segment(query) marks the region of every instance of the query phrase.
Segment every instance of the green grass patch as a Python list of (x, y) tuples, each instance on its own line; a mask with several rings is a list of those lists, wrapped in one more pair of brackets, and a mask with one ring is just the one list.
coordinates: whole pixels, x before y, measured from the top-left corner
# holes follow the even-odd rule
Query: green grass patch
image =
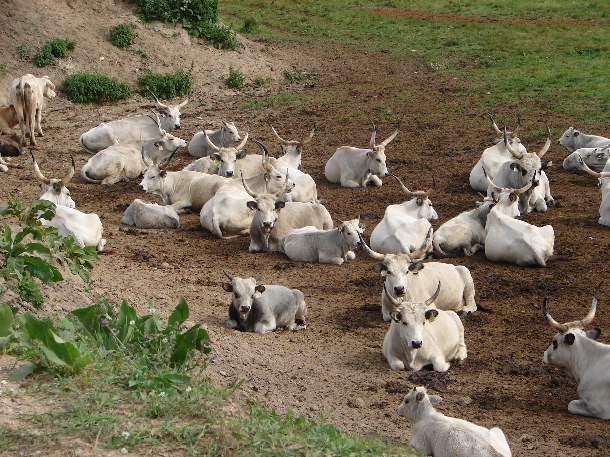
[(141, 87), (138, 91), (145, 96), (149, 96), (151, 92), (158, 98), (165, 99), (169, 99), (188, 94), (193, 86), (193, 82), (190, 71), (178, 70), (175, 73), (163, 75), (155, 73), (147, 68), (144, 73), (138, 80)]
[(225, 81), (227, 87), (239, 90), (243, 88), (245, 78), (244, 74), (230, 66), (229, 70), (229, 74), (226, 76)]
[(239, 104), (239, 107), (244, 108), (254, 108), (293, 104), (305, 98), (310, 99), (310, 95), (302, 93), (279, 93), (281, 94), (272, 95), (264, 97), (260, 99), (251, 100), (243, 103)]
[(69, 100), (76, 103), (111, 102), (127, 98), (131, 95), (132, 89), (129, 84), (118, 81), (117, 79), (98, 74), (76, 73), (65, 78), (62, 84), (62, 89), (66, 94)]
[(135, 39), (138, 35), (133, 26), (126, 23), (122, 23), (115, 26), (110, 29), (110, 35), (112, 44), (122, 49), (126, 49), (130, 47), (133, 43)]
[(39, 67), (54, 65), (56, 64), (56, 58), (62, 58), (67, 56), (69, 52), (73, 51), (77, 42), (69, 39), (54, 39), (46, 42), (43, 46), (33, 57), (34, 63)]

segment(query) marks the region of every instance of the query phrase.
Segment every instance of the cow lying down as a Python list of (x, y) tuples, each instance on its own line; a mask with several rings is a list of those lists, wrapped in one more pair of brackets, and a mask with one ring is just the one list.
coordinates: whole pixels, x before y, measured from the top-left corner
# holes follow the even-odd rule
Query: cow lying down
[(413, 421), (412, 438), (410, 444), (418, 451), (426, 455), (437, 457), (511, 457), (512, 453), (503, 431), (496, 427), (489, 429), (464, 420), (447, 416), (435, 410), (433, 404), (439, 403), (442, 399), (437, 395), (428, 395), (424, 387), (414, 387), (405, 397), (402, 403), (397, 410), (398, 416), (407, 417)]
[(167, 205), (162, 206), (155, 203), (146, 202), (139, 199), (135, 199), (125, 212), (122, 221), (125, 224), (135, 226), (144, 229), (170, 229), (179, 228), (180, 224), (179, 217), (175, 210), (171, 206)]
[(231, 282), (221, 284), (224, 290), (232, 293), (232, 299), (229, 308), (229, 315), (226, 323), (227, 327), (249, 332), (266, 333), (274, 331), (278, 328), (282, 328), (295, 331), (306, 328), (307, 308), (303, 293), (298, 290), (276, 285), (266, 285), (257, 284), (257, 279), (253, 277), (245, 279), (234, 277), (225, 272)]

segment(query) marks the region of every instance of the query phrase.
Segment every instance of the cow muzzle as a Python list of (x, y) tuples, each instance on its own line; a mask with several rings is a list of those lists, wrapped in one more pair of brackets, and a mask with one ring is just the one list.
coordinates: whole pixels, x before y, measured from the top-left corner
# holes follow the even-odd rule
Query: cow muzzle
[(414, 340), (412, 341), (411, 342), (411, 347), (415, 349), (421, 348), (423, 343), (419, 340)]
[(139, 184), (141, 185), (138, 185), (139, 189), (141, 190), (145, 190), (143, 185)]
[(245, 315), (246, 314), (250, 311), (251, 307), (246, 305), (242, 305), (241, 307), (240, 305), (239, 311), (241, 315)]
[(234, 175), (234, 171), (226, 171), (225, 174), (226, 177), (233, 177)]
[(403, 286), (397, 286), (393, 288), (396, 295), (397, 296), (403, 296), (405, 293), (405, 287)]

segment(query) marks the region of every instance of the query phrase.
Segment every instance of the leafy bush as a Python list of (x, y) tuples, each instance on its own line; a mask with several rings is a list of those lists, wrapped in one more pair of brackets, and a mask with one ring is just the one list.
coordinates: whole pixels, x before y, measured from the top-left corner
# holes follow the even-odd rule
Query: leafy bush
[(237, 42), (235, 34), (232, 30), (226, 27), (206, 22), (198, 22), (200, 23), (184, 24), (184, 27), (188, 30), (190, 35), (204, 38), (214, 47), (218, 49), (226, 49), (235, 50), (237, 47)]
[(74, 50), (77, 41), (66, 39), (54, 39), (46, 42), (43, 46), (32, 58), (37, 66), (42, 67), (56, 64), (55, 58), (62, 58), (67, 56), (69, 52)]
[(257, 28), (258, 26), (258, 21), (255, 19), (250, 17), (245, 19), (241, 31), (247, 33), (251, 32)]
[(155, 73), (148, 69), (146, 69), (144, 74), (140, 77), (138, 81), (141, 87), (139, 92), (144, 95), (150, 95), (150, 91), (157, 97), (163, 99), (170, 99), (174, 97), (188, 94), (192, 88), (193, 82), (190, 71), (177, 70), (174, 74), (163, 75)]
[(138, 13), (141, 19), (145, 21), (160, 20), (158, 21), (177, 23), (181, 22), (186, 23), (195, 23), (202, 22), (217, 23), (217, 16), (218, 0), (133, 0), (132, 2), (138, 4)]
[(115, 26), (110, 29), (111, 40), (112, 44), (120, 48), (125, 49), (130, 47), (133, 43), (135, 39), (138, 35), (135, 31), (133, 26), (129, 24), (123, 23)]
[(49, 49), (43, 48), (33, 55), (33, 59), (35, 64), (39, 67), (52, 66), (56, 65), (56, 61)]
[(230, 67), (228, 76), (225, 80), (226, 85), (231, 88), (238, 89), (238, 90), (242, 88), (244, 84), (244, 80), (245, 78), (243, 74), (237, 70), (235, 70), (231, 67)]
[(27, 43), (23, 42), (20, 42), (20, 43), (16, 45), (16, 51), (19, 58), (26, 60), (32, 58), (32, 52), (30, 47)]
[(131, 95), (132, 89), (128, 83), (123, 83), (113, 78), (98, 74), (76, 73), (65, 78), (62, 84), (62, 89), (67, 95), (69, 100), (76, 103), (86, 103), (110, 101), (115, 101), (124, 99)]

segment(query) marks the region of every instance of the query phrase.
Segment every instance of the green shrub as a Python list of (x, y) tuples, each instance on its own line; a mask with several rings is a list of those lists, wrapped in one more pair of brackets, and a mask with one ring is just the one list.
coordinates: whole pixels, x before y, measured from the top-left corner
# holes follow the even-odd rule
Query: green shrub
[(217, 18), (218, 0), (135, 0), (132, 2), (138, 4), (138, 13), (141, 19), (145, 21), (160, 20), (158, 21), (177, 23), (181, 22), (186, 23), (195, 23), (202, 22), (217, 23)]
[(110, 101), (115, 101), (127, 98), (132, 94), (132, 87), (127, 83), (123, 83), (113, 78), (98, 74), (76, 73), (65, 78), (62, 84), (62, 89), (67, 95), (69, 100), (76, 103), (86, 103)]
[(133, 43), (135, 39), (138, 35), (135, 31), (133, 26), (129, 24), (123, 23), (115, 26), (110, 29), (111, 40), (112, 44), (120, 48), (125, 49), (130, 47)]
[(31, 48), (28, 44), (24, 42), (20, 42), (20, 43), (16, 45), (16, 48), (17, 54), (21, 59), (28, 60), (33, 57), (32, 54)]
[(56, 65), (56, 61), (49, 49), (43, 48), (37, 52), (33, 57), (34, 63), (39, 67), (52, 66)]
[(193, 83), (190, 71), (177, 70), (176, 73), (164, 75), (154, 73), (150, 70), (146, 69), (144, 74), (140, 77), (138, 81), (141, 87), (139, 91), (142, 95), (149, 96), (151, 91), (157, 98), (166, 99), (170, 99), (179, 96), (189, 94)]
[(74, 50), (77, 41), (66, 39), (54, 39), (46, 42), (43, 46), (33, 57), (34, 63), (39, 67), (54, 65), (56, 64), (55, 58), (62, 58), (67, 56), (69, 52)]
[(251, 18), (246, 18), (243, 25), (241, 29), (242, 32), (247, 33), (251, 32), (257, 28), (258, 26), (258, 22), (256, 19), (249, 17)]
[(231, 88), (240, 90), (243, 87), (245, 78), (243, 74), (237, 70), (235, 70), (231, 67), (230, 67), (228, 76), (225, 80), (226, 85)]
[(204, 38), (214, 47), (218, 49), (226, 49), (235, 50), (237, 46), (237, 42), (235, 34), (232, 30), (226, 27), (215, 24), (204, 22), (198, 22), (200, 23), (188, 24), (184, 24), (184, 26), (188, 31), (190, 35)]

